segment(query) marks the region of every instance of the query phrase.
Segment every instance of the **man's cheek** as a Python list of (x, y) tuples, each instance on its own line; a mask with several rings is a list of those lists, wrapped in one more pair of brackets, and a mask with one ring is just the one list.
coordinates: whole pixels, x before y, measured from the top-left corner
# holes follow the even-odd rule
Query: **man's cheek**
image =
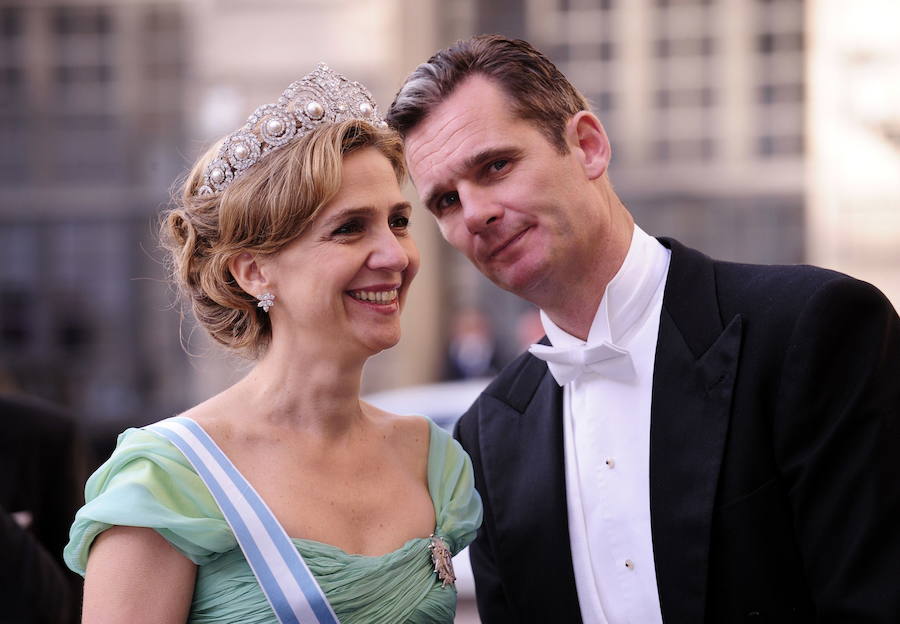
[(464, 248), (460, 246), (464, 241), (460, 236), (459, 228), (454, 225), (450, 219), (447, 218), (437, 219), (437, 223), (442, 236), (450, 245), (459, 250), (465, 252)]

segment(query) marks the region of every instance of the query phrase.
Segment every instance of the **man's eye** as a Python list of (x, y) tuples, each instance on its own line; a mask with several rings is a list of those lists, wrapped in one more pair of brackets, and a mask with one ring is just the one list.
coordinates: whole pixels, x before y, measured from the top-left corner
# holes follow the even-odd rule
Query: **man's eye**
[(447, 208), (459, 202), (459, 198), (457, 192), (450, 192), (445, 194), (439, 199), (438, 204), (438, 208), (441, 209)]
[(491, 163), (490, 168), (494, 171), (499, 171), (503, 169), (508, 165), (509, 161), (505, 159), (501, 159)]

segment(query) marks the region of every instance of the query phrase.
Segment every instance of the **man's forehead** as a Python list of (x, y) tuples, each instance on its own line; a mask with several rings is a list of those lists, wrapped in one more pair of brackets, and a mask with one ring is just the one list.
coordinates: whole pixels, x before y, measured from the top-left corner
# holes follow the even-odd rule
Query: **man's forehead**
[(420, 174), (433, 168), (439, 163), (453, 169), (457, 168), (467, 153), (477, 149), (479, 144), (488, 138), (484, 132), (489, 129), (483, 120), (474, 115), (457, 112), (444, 114), (438, 113), (426, 120), (413, 132), (407, 138), (407, 156), (411, 169), (418, 170)]
[(407, 160), (413, 175), (420, 175), (440, 164), (452, 168), (457, 167), (474, 152), (483, 151), (507, 134), (501, 130), (514, 121), (507, 98), (492, 82), (479, 76), (473, 76), (454, 90), (449, 97), (435, 107), (408, 135), (406, 140)]

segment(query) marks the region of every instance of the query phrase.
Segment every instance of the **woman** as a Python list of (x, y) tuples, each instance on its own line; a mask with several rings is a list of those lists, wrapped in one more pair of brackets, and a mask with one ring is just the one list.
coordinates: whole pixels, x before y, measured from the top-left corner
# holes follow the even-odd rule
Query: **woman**
[(398, 186), (405, 173), (399, 139), (379, 121), (372, 98), (363, 87), (322, 66), (287, 89), (276, 104), (259, 107), (244, 127), (210, 150), (188, 176), (179, 205), (165, 217), (162, 236), (173, 257), (175, 278), (190, 300), (196, 317), (218, 343), (256, 359), (250, 374), (230, 388), (173, 419), (121, 434), (115, 453), (87, 482), (85, 507), (77, 514), (65, 555), (71, 568), (85, 575), (84, 622), (274, 622), (280, 604), (255, 564), (274, 528), (253, 547), (239, 541), (253, 522), (232, 518), (232, 504), (219, 498), (234, 490), (253, 504), (252, 494), (208, 482), (213, 471), (181, 444), (192, 435), (229, 471), (239, 472), (267, 505), (290, 540), (285, 562), (299, 551), (326, 605), (318, 604), (302, 580), (281, 598), (309, 603), (322, 622), (452, 622), (456, 605), (451, 572), (443, 564), (444, 547), (454, 554), (470, 542), (481, 520), (481, 502), (473, 488), (470, 462), (456, 442), (424, 418), (388, 414), (359, 400), (361, 369), (368, 358), (399, 341), (399, 313), (418, 266), (418, 253), (408, 231), (410, 208)]

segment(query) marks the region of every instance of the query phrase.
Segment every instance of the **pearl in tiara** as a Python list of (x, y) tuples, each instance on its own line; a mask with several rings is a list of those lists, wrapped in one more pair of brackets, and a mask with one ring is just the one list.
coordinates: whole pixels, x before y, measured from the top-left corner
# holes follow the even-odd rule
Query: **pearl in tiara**
[(205, 171), (203, 183), (196, 191), (197, 197), (223, 191), (241, 174), (268, 153), (278, 149), (324, 125), (356, 119), (368, 122), (378, 127), (386, 127), (386, 123), (380, 118), (373, 96), (362, 84), (347, 79), (321, 63), (311, 72), (288, 87), (276, 102), (258, 107), (241, 128), (227, 137)]

